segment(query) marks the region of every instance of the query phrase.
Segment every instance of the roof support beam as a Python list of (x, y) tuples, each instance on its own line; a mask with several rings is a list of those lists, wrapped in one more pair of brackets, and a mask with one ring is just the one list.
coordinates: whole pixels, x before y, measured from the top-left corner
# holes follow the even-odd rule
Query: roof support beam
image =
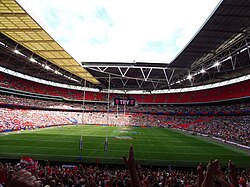
[(48, 49), (44, 50), (33, 50), (33, 52), (54, 52), (52, 53), (57, 52), (66, 52), (63, 50), (57, 50), (51, 49)]
[[(57, 60), (72, 60), (72, 58), (68, 58), (62, 57), (58, 58), (60, 57), (50, 57), (49, 59), (49, 57), (46, 59)], [(76, 66), (77, 66), (77, 65), (76, 64)], [(79, 67), (79, 66), (78, 65), (78, 67)]]
[[(168, 75), (167, 69), (163, 69), (164, 74), (167, 81), (168, 85), (170, 85), (170, 83), (174, 74), (175, 70), (176, 69), (170, 69), (170, 74)], [(169, 77), (168, 78), (168, 76), (169, 76)]]
[(249, 60), (250, 58), (250, 51), (248, 46), (247, 49)]
[(233, 33), (240, 34), (238, 33), (243, 33), (245, 32), (241, 32), (237, 30), (233, 31), (235, 30), (227, 30), (219, 29), (221, 30), (217, 29), (203, 29), (203, 31), (216, 32), (229, 33)]
[(18, 40), (19, 43), (57, 43), (55, 41), (51, 39), (52, 40), (38, 40), (32, 39), (34, 40)]
[[(62, 67), (80, 67), (77, 65), (59, 65)], [(87, 72), (87, 71), (86, 70), (86, 72)]]
[[(231, 57), (231, 62), (233, 70), (235, 70), (236, 63), (237, 61), (236, 57)], [(233, 58), (234, 58), (234, 59), (233, 60)]]
[(125, 82), (122, 78), (120, 79), (123, 85), (123, 87), (125, 87), (129, 79), (126, 79)]
[[(250, 16), (243, 15), (239, 15), (227, 14), (216, 14), (213, 16), (227, 17), (233, 17), (243, 19), (241, 18), (245, 19), (243, 18), (248, 19), (250, 18)], [(245, 6), (244, 8), (246, 8)]]
[(10, 13), (4, 12), (6, 13), (0, 13), (0, 17), (28, 17), (30, 16), (26, 13)]
[(118, 69), (120, 72), (123, 78), (124, 77), (125, 77), (126, 74), (130, 68), (131, 67), (127, 67), (124, 73), (122, 71), (120, 67), (118, 67)]
[(41, 28), (29, 28), (31, 27), (23, 28), (16, 28), (18, 27), (13, 28), (9, 27), (11, 28), (0, 28), (0, 31), (3, 32), (32, 32), (30, 31), (35, 32), (43, 31), (43, 29)]
[(88, 72), (82, 71), (72, 71), (72, 73), (79, 73), (84, 74), (88, 74)]
[(143, 76), (144, 77), (144, 81), (147, 81), (150, 74), (152, 70), (152, 68), (149, 68), (149, 73), (148, 71), (147, 76), (145, 73), (143, 69), (145, 68), (140, 68)]
[(141, 82), (137, 79), (136, 78), (137, 85), (138, 83), (139, 88), (141, 88), (144, 81), (141, 81)]
[(159, 80), (157, 80), (156, 84), (153, 80), (152, 82), (153, 88), (156, 89), (159, 83)]
[(108, 67), (106, 67), (102, 69), (101, 67), (97, 67), (97, 69), (101, 72), (105, 72), (106, 71)]

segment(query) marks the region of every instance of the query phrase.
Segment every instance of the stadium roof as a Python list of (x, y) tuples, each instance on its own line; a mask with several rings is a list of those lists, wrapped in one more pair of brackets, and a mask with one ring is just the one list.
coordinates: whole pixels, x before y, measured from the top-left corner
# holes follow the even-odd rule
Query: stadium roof
[(96, 79), (74, 59), (44, 30), (36, 21), (32, 19), (16, 1), (12, 0), (2, 0), (0, 6), (0, 29), (1, 33), (8, 37), (17, 43), (16, 50), (18, 50), (18, 45), (24, 47), (32, 52), (31, 59), (36, 60), (33, 54), (43, 58), (44, 60), (48, 61), (65, 70), (94, 84), (98, 84), (100, 82)]
[[(83, 62), (82, 67), (50, 37), (14, 0), (10, 1), (1, 1), (0, 8), (0, 25), (1, 33), (0, 37), (1, 47), (0, 58), (2, 66), (19, 72), (52, 81), (76, 85), (83, 85), (83, 78), (94, 84), (100, 82), (99, 89), (107, 89), (110, 84), (111, 89), (126, 90), (154, 90), (170, 88), (177, 88), (195, 86), (223, 81), (244, 75), (250, 74), (250, 21), (250, 1), (246, 0), (227, 0), (221, 1), (221, 3), (188, 44), (170, 64), (142, 62), (90, 62)], [(37, 61), (30, 61), (27, 57), (31, 57)], [(19, 51), (22, 55), (15, 53), (15, 48)], [(95, 87), (95, 85), (87, 85)]]
[(235, 0), (224, 0), (221, 4), (213, 14), (207, 21), (200, 30), (181, 53), (177, 56), (170, 66), (171, 67), (189, 68), (192, 66), (196, 66), (203, 63), (204, 59), (211, 58), (214, 54), (227, 49), (235, 42), (245, 38), (249, 34), (250, 28), (250, 21), (249, 23), (250, 15), (250, 2), (245, 0), (233, 1)]

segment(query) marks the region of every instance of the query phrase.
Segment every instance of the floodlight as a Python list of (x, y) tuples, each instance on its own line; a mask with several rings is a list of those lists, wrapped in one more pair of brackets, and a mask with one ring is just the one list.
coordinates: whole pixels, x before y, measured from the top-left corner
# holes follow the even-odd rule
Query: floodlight
[(193, 78), (192, 75), (189, 74), (187, 77), (188, 80), (191, 80)]
[(33, 58), (31, 57), (29, 60), (32, 62), (38, 62)]
[(206, 74), (206, 70), (205, 69), (201, 69), (200, 73), (204, 74), (205, 72)]
[(16, 49), (14, 49), (14, 53), (19, 54), (20, 54), (20, 51)]
[(47, 65), (46, 64), (44, 68), (48, 70), (49, 69), (51, 68)]
[(220, 66), (220, 62), (218, 61), (216, 61), (212, 67), (216, 67)]

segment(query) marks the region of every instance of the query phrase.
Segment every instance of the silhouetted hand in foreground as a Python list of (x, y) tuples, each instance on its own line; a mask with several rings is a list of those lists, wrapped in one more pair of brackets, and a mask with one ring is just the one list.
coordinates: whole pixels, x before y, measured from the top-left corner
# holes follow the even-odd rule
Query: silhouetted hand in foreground
[(133, 148), (134, 147), (130, 146), (129, 154), (129, 158), (127, 160), (125, 155), (124, 157), (123, 155), (123, 159), (126, 166), (129, 170), (129, 171), (134, 170), (135, 170), (135, 166), (134, 153)]
[(234, 187), (239, 187), (238, 181), (237, 180), (237, 176), (236, 169), (234, 163), (230, 160), (229, 159), (228, 166), (228, 167), (230, 171), (230, 176), (233, 186)]
[(136, 168), (135, 169), (135, 164), (134, 153), (132, 145), (131, 147), (130, 145), (129, 156), (127, 160), (126, 156), (123, 156), (123, 160), (125, 165), (128, 169), (130, 174), (131, 180), (131, 186), (134, 187), (139, 187), (141, 186), (139, 180)]
[(213, 177), (216, 176), (219, 168), (219, 162), (216, 158), (216, 160), (212, 160), (208, 163), (207, 167), (207, 171), (204, 179), (202, 183), (201, 187), (212, 187), (213, 185)]
[(19, 170), (10, 180), (7, 185), (7, 187), (41, 187), (41, 181), (37, 181), (35, 176), (33, 175), (29, 172), (25, 170)]
[[(219, 161), (216, 159), (217, 160), (212, 160), (208, 163), (207, 167), (207, 171), (204, 179), (201, 185), (201, 187), (211, 187), (216, 186), (229, 187), (227, 186), (235, 187), (239, 187), (237, 180), (237, 176), (235, 168), (235, 165), (230, 161), (228, 162), (228, 166), (230, 170), (231, 174), (231, 183), (229, 183), (226, 179), (225, 181), (225, 177), (220, 167)], [(201, 179), (201, 177), (197, 177), (200, 179)], [(197, 174), (200, 176), (202, 175)], [(199, 182), (198, 184), (200, 184)]]
[(197, 187), (201, 187), (202, 183), (204, 179), (203, 170), (202, 165), (200, 162), (199, 165), (197, 167), (198, 179), (197, 183)]

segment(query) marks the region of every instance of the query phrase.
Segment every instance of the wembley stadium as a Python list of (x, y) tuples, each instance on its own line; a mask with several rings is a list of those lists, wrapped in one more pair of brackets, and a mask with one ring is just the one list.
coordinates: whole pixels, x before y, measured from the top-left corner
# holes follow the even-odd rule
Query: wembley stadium
[(0, 0), (0, 175), (0, 186), (33, 186), (106, 186), (122, 187), (127, 186), (237, 186), (250, 187), (250, 181), (250, 21), (250, 0), (222, 0), (195, 35), (170, 63), (163, 63), (143, 61), (122, 62), (104, 61), (78, 61), (67, 51), (15, 0)]

